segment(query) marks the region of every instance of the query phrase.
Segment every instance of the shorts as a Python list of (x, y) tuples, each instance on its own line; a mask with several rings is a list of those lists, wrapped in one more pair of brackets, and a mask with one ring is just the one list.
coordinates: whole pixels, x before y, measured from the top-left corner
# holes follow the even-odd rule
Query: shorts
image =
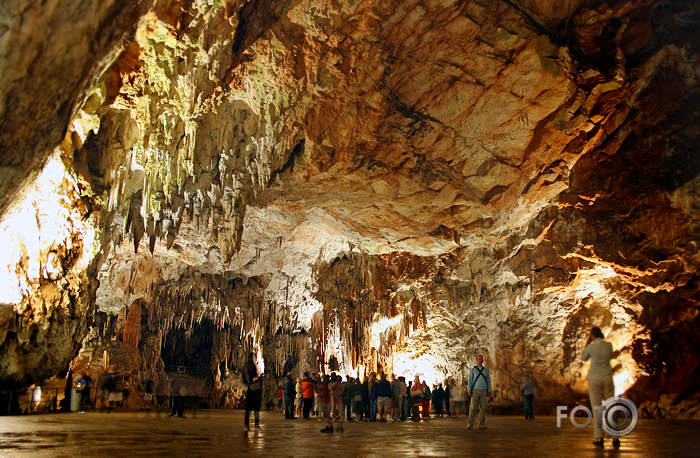
[(338, 419), (342, 419), (343, 415), (344, 405), (342, 400), (338, 400), (334, 402), (332, 401), (330, 404), (333, 411), (333, 417)]
[(145, 393), (144, 396), (144, 401), (151, 401), (153, 398), (153, 394), (151, 393)]
[(392, 405), (392, 398), (388, 397), (379, 397), (377, 400), (377, 410), (380, 411), (387, 411), (387, 412), (391, 409)]
[(323, 416), (327, 417), (329, 413), (330, 409), (330, 403), (328, 402), (323, 402), (321, 401), (317, 403), (319, 415), (325, 415)]

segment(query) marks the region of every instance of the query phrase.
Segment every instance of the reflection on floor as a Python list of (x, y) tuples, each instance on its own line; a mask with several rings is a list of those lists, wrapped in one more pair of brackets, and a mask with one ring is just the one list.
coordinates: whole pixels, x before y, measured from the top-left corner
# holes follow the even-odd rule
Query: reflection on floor
[(555, 417), (539, 417), (533, 421), (511, 416), (488, 416), (486, 430), (466, 430), (466, 419), (432, 419), (428, 421), (395, 423), (344, 423), (344, 433), (324, 434), (320, 433), (326, 422), (313, 420), (286, 420), (278, 412), (261, 412), (262, 431), (245, 432), (243, 426), (244, 411), (201, 410), (197, 412), (185, 411), (185, 418), (168, 418), (167, 413), (143, 412), (128, 412), (38, 415), (14, 417), (0, 417), (0, 457), (119, 456), (205, 456), (219, 458), (252, 454), (273, 457), (320, 457), (335, 458), (349, 456), (497, 456), (501, 457), (546, 456), (578, 457), (599, 456), (639, 457), (678, 456), (700, 457), (700, 422), (689, 420), (643, 420), (629, 436), (623, 438), (620, 449), (614, 449), (609, 439), (602, 450), (592, 445), (592, 428), (578, 429), (565, 421), (559, 429)]

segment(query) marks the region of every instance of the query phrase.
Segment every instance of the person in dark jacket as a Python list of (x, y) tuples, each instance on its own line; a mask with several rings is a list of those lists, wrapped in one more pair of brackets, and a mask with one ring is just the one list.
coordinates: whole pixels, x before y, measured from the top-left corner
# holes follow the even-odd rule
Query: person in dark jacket
[(409, 380), (407, 384), (406, 392), (404, 398), (404, 405), (405, 415), (402, 419), (406, 419), (412, 418), (412, 411), (413, 401), (411, 395), (411, 390), (413, 382)]
[(244, 420), (244, 428), (246, 431), (250, 431), (249, 419), (251, 410), (254, 412), (256, 430), (260, 429), (260, 411), (262, 399), (262, 375), (258, 373), (258, 370), (254, 358), (255, 356), (253, 352), (249, 353), (244, 373), (243, 374), (248, 389), (246, 396), (246, 410)]
[(358, 416), (360, 420), (368, 421), (369, 417), (369, 382), (368, 377), (365, 377), (360, 387), (361, 398), (360, 415)]
[(352, 405), (355, 394), (355, 386), (354, 379), (348, 375), (347, 381), (343, 383), (344, 389), (343, 394), (343, 398), (344, 404), (346, 411), (346, 421), (352, 421)]
[(444, 400), (445, 406), (445, 410), (448, 416), (452, 416), (452, 411), (450, 403), (452, 397), (452, 393), (451, 380), (449, 378), (445, 380), (445, 387), (444, 389), (445, 393)]
[(292, 373), (288, 372), (282, 383), (282, 387), (284, 398), (285, 415), (285, 419), (294, 419), (294, 405), (296, 394), (295, 383), (292, 377)]
[(373, 373), (371, 373), (368, 383), (368, 393), (369, 411), (369, 415), (368, 417), (370, 422), (375, 422), (377, 417), (377, 404), (378, 396), (377, 391), (378, 385), (376, 379), (376, 375)]
[(386, 417), (391, 415), (391, 410), (392, 390), (390, 382), (386, 378), (386, 374), (382, 373), (380, 375), (380, 379), (377, 385), (377, 397), (378, 399), (377, 404), (379, 413), (380, 421), (384, 422), (388, 421)]
[(171, 394), (171, 412), (169, 416), (172, 417), (176, 415), (181, 418), (183, 418), (185, 399), (186, 394), (187, 396), (186, 375), (185, 376), (186, 366), (178, 366), (177, 373), (172, 378), (170, 382)]
[(442, 384), (438, 384), (437, 388), (433, 392), (433, 404), (435, 409), (436, 417), (443, 417), (443, 405), (444, 401), (445, 393), (444, 389), (442, 388)]

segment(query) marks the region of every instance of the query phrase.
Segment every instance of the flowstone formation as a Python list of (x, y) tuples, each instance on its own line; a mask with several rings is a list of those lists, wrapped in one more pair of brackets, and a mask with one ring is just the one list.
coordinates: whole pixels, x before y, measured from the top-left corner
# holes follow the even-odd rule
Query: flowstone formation
[[(87, 205), (98, 236), (78, 275), (99, 280), (98, 290), (81, 289), (80, 327), (68, 337), (72, 345), (51, 361), (37, 360), (17, 369), (9, 356), (1, 367), (6, 386), (37, 382), (75, 356), (79, 340), (86, 335), (77, 365), (101, 370), (111, 352), (126, 355), (120, 370), (135, 380), (148, 371), (161, 379), (181, 364), (207, 383), (210, 405), (234, 405), (241, 394), (240, 371), (249, 350), (258, 353), (273, 391), (276, 377), (289, 370), (335, 371), (359, 377), (380, 370), (439, 382), (464, 378), (480, 352), (494, 375), (497, 408), (506, 411), (520, 400), (519, 382), (526, 373), (534, 380), (543, 410), (586, 396), (585, 369), (579, 360), (589, 328), (598, 324), (614, 344), (616, 390), (645, 405), (674, 405), (687, 416), (696, 416), (700, 375), (698, 336), (700, 183), (698, 154), (698, 5), (668, 1), (466, 1), (196, 0), (133, 3), (133, 22), (110, 24), (119, 43), (101, 41), (110, 60), (82, 61), (93, 77), (53, 95), (74, 109), (69, 121), (62, 112), (48, 118), (67, 135), (38, 146), (3, 148), (4, 162), (16, 165), (24, 153), (33, 165), (54, 153), (67, 166), (81, 197), (66, 206)], [(48, 304), (40, 290), (58, 279), (25, 275), (19, 300), (3, 305), (3, 348), (47, 349), (53, 338), (17, 335), (16, 316), (40, 325), (48, 319), (28, 303)], [(3, 184), (38, 173), (36, 167), (3, 175)], [(17, 69), (17, 55), (5, 52), (6, 65)], [(10, 280), (21, 259), (7, 259)], [(82, 20), (72, 33), (92, 31)], [(54, 11), (36, 12), (50, 24)], [(86, 331), (94, 312), (100, 318)], [(3, 104), (3, 119), (13, 116)]]

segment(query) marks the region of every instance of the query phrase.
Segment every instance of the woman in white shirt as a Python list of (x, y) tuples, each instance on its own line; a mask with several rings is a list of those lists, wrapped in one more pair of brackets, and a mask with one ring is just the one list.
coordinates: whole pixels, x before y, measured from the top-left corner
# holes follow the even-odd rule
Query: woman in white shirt
[[(591, 362), (587, 377), (588, 381), (590, 402), (592, 408), (602, 405), (604, 401), (614, 396), (614, 387), (612, 369), (610, 362), (613, 353), (612, 344), (604, 340), (604, 336), (599, 327), (593, 327), (588, 338), (582, 357), (583, 361), (591, 360)], [(604, 433), (600, 425), (598, 417), (599, 412), (594, 409), (594, 444), (598, 446), (603, 446), (603, 437)], [(619, 446), (620, 442), (618, 438), (613, 438), (613, 446)]]

